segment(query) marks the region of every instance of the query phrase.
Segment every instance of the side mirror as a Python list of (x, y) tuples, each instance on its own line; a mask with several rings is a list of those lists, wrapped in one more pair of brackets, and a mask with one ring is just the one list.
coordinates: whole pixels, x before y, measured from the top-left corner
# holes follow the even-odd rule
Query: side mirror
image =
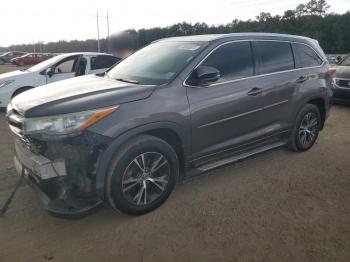
[(338, 64), (342, 61), (342, 57), (340, 56), (339, 56), (335, 59), (335, 63)]
[(205, 66), (199, 66), (194, 72), (194, 82), (199, 85), (208, 85), (211, 83), (215, 82), (220, 78), (220, 74), (219, 70), (213, 67)]
[(52, 68), (51, 67), (47, 69), (46, 70), (45, 72), (46, 74), (47, 75), (51, 78), (54, 73)]

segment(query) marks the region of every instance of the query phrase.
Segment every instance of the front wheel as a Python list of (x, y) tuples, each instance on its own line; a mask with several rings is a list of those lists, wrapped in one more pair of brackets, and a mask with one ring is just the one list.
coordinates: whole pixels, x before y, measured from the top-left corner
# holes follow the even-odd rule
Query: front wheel
[(107, 183), (106, 187), (108, 200), (112, 207), (124, 213), (138, 215), (149, 212), (160, 206), (168, 197), (172, 191), (177, 181), (179, 170), (178, 158), (176, 153), (170, 145), (161, 139), (147, 135), (141, 135), (128, 142), (121, 148), (112, 161), (107, 178)]
[(309, 150), (314, 144), (318, 136), (321, 126), (321, 118), (320, 113), (318, 107), (312, 104), (306, 104), (300, 111), (298, 114), (295, 125), (289, 139), (288, 147), (294, 151), (298, 151), (301, 152)]

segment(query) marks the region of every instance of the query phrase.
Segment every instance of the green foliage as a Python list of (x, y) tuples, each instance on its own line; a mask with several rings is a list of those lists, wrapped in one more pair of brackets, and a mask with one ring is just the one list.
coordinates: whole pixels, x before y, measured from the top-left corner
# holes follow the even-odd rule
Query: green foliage
[[(325, 0), (312, 0), (308, 3), (297, 6), (295, 10), (289, 10), (285, 11), (283, 16), (271, 16), (271, 14), (262, 12), (255, 20), (241, 21), (236, 19), (225, 25), (211, 26), (205, 23), (198, 23), (192, 24), (184, 22), (165, 27), (157, 27), (148, 29), (132, 30), (128, 30), (134, 40), (133, 48), (138, 49), (160, 38), (201, 34), (217, 34), (241, 32), (265, 32), (284, 33), (302, 35), (317, 39), (324, 50), (328, 53), (346, 53), (350, 52), (350, 12), (341, 15), (337, 14), (327, 14), (329, 6)], [(56, 52), (97, 51), (97, 40), (76, 41), (78, 40), (53, 42), (42, 45), (43, 52)], [(16, 45), (9, 47), (13, 50), (33, 52), (33, 45)], [(101, 39), (101, 51), (108, 51), (107, 39)], [(6, 51), (10, 48), (0, 48), (0, 51)]]

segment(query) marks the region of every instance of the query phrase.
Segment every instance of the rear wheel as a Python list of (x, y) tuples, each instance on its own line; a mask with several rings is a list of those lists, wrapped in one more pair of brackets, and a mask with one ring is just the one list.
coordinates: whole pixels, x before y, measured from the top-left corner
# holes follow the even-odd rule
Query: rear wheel
[(312, 104), (306, 104), (300, 111), (298, 114), (295, 126), (293, 130), (289, 139), (288, 147), (294, 151), (302, 152), (307, 150), (311, 148), (314, 144), (318, 136), (320, 130), (321, 124), (321, 120), (320, 113), (318, 107)]
[(108, 199), (112, 207), (124, 213), (136, 215), (143, 214), (151, 211), (160, 206), (168, 197), (172, 191), (176, 183), (178, 177), (179, 169), (178, 159), (176, 153), (171, 146), (164, 141), (155, 137), (147, 135), (143, 135), (133, 139), (125, 144), (116, 155), (111, 164), (107, 179), (107, 193)]
[(6, 64), (5, 63), (5, 61), (1, 59), (0, 60), (0, 65)]

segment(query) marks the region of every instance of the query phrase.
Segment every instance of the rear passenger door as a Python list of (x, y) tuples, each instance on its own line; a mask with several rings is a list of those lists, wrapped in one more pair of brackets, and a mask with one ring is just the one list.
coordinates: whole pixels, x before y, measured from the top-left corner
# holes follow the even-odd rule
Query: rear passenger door
[(254, 73), (253, 59), (251, 45), (250, 41), (233, 42), (226, 43), (214, 50), (200, 65), (213, 67), (219, 70), (221, 76), (218, 81), (208, 86), (187, 86), (187, 93), (190, 106), (191, 119), (192, 123), (192, 150), (194, 161), (215, 155), (233, 148), (247, 143), (256, 139), (260, 136), (261, 130), (266, 124), (266, 119), (263, 118), (260, 111), (262, 105), (261, 94), (261, 90), (257, 89), (257, 85), (256, 80), (252, 77)]
[(255, 58), (257, 86), (263, 90), (261, 99), (262, 103), (262, 116), (266, 121), (267, 132), (262, 135), (267, 136), (278, 134), (286, 132), (290, 125), (288, 121), (289, 117), (293, 112), (292, 101), (291, 101), (293, 94), (297, 88), (298, 74), (294, 69), (295, 68), (291, 42), (277, 41), (253, 41), (253, 50)]

